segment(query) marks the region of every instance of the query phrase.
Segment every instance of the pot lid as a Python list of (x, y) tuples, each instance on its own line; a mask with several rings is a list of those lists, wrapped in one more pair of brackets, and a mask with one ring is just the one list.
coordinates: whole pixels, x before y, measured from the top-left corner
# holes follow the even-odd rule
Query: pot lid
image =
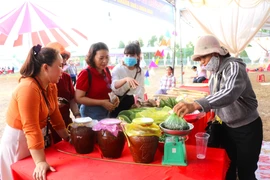
[(105, 125), (109, 125), (120, 124), (121, 122), (121, 120), (113, 118), (105, 118), (107, 119), (102, 119), (100, 122)]
[(150, 125), (155, 121), (151, 118), (136, 118), (132, 120), (132, 123), (143, 125)]
[(78, 118), (74, 119), (74, 122), (77, 123), (88, 123), (92, 121), (93, 120), (89, 117), (84, 117), (82, 118)]

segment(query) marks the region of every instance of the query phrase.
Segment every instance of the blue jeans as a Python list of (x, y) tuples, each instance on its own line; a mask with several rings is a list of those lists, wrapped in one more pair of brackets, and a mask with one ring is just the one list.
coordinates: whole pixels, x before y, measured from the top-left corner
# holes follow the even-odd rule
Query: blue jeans
[(98, 121), (105, 118), (108, 118), (108, 113), (109, 115), (108, 109), (107, 111), (104, 107), (100, 106), (87, 106), (82, 104), (80, 107), (80, 112), (82, 117), (89, 117), (95, 120), (99, 120)]
[(160, 89), (155, 93), (158, 94), (167, 94), (167, 89)]

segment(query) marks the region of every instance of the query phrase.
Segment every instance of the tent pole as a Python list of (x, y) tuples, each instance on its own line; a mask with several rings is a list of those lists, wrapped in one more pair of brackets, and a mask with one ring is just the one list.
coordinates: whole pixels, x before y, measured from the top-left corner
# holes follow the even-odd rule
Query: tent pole
[[(175, 20), (174, 27), (175, 31), (174, 42), (173, 59), (173, 69), (175, 68), (176, 54), (176, 44), (177, 40), (179, 40), (180, 59), (180, 81), (181, 87), (184, 84), (183, 79), (183, 66), (182, 51), (181, 34), (181, 29), (180, 14), (181, 14), (179, 6), (180, 1), (179, 0), (175, 0), (174, 8), (175, 12)], [(180, 38), (178, 39), (177, 39), (177, 35)]]
[[(177, 22), (177, 14), (176, 3), (174, 5), (174, 22), (175, 20), (174, 25), (174, 37), (173, 52), (173, 57), (172, 66), (173, 70), (172, 74), (174, 75), (175, 66), (176, 54), (176, 39), (177, 25), (176, 26)], [(176, 2), (176, 0), (174, 1)]]
[(179, 19), (178, 23), (179, 21), (179, 42), (180, 58), (180, 82), (182, 87), (184, 85), (183, 74), (184, 70), (183, 72), (183, 59), (182, 44), (181, 37), (182, 33), (181, 28), (181, 11), (182, 10), (178, 9), (179, 14), (178, 15)]

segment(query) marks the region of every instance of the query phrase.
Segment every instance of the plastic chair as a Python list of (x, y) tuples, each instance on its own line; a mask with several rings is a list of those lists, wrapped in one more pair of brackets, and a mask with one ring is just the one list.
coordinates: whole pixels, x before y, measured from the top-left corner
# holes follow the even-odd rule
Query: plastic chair
[(208, 83), (209, 81), (209, 79), (205, 79), (207, 80), (202, 81), (202, 83)]
[(147, 101), (148, 99), (147, 93), (144, 93), (144, 101)]

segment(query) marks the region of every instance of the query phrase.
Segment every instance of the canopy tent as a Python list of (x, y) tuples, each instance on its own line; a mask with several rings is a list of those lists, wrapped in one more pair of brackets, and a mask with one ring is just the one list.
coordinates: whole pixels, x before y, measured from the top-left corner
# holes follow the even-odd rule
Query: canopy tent
[(8, 47), (22, 46), (26, 46), (31, 47), (37, 44), (45, 45), (50, 42), (55, 41), (60, 43), (66, 47), (72, 45), (78, 46), (79, 42), (84, 41), (88, 39), (85, 35), (76, 29), (69, 26), (62, 21), (64, 20), (57, 17), (57, 16), (45, 9), (41, 7), (30, 2), (24, 2), (21, 6), (16, 8), (10, 12), (0, 18), (0, 45), (4, 45)]
[(193, 17), (198, 23), (205, 33), (210, 34), (214, 34), (218, 38), (222, 45), (226, 47), (229, 51), (229, 52), (235, 56), (238, 56), (241, 51), (243, 51), (248, 44), (267, 21), (270, 17), (270, 3), (264, 0), (242, 1), (231, 1), (217, 0), (213, 1), (209, 0), (198, 2), (197, 0), (196, 3), (191, 1), (187, 6), (189, 11)]
[[(269, 29), (270, 19), (270, 5), (269, 1), (263, 0), (251, 0), (247, 1), (231, 0), (191, 0), (187, 1), (181, 1), (181, 3), (185, 3), (186, 10), (181, 12), (181, 16), (185, 18), (199, 29), (203, 31), (203, 33), (215, 35), (219, 40), (221, 44), (227, 48), (232, 55), (238, 56), (241, 51), (243, 51), (248, 44), (256, 35), (261, 28)], [(178, 1), (171, 1), (172, 4)]]
[[(196, 25), (198, 30), (202, 30), (204, 34), (211, 34), (215, 35), (223, 46), (229, 50), (232, 55), (237, 56), (243, 51), (248, 44), (254, 37), (260, 29), (264, 26), (268, 28), (270, 20), (270, 4), (268, 0), (251, 0), (247, 1), (243, 0), (165, 0), (169, 3), (173, 4), (175, 8), (176, 19), (175, 26), (181, 37), (181, 26), (176, 24), (179, 22), (177, 13), (180, 11), (181, 16), (186, 18), (190, 22), (194, 25)], [(183, 63), (181, 58), (181, 73), (182, 75), (183, 69)], [(181, 84), (183, 84), (183, 76), (181, 75)], [(181, 38), (179, 43), (181, 44)]]

